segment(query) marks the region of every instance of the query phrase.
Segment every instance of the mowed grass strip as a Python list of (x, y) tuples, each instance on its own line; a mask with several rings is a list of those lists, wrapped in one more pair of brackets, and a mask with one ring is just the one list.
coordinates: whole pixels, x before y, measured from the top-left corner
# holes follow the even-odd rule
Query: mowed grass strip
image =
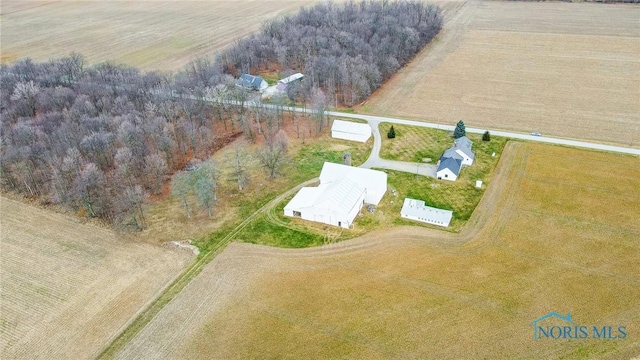
[[(452, 132), (430, 128), (393, 124), (396, 135), (395, 139), (388, 139), (387, 134), (392, 125), (391, 123), (382, 123), (378, 126), (382, 137), (382, 147), (380, 153), (380, 157), (385, 159), (401, 161), (416, 162), (422, 163), (424, 159), (431, 159), (431, 163), (435, 164), (444, 151), (453, 144)], [(474, 148), (477, 145), (475, 139), (469, 138), (474, 141)]]

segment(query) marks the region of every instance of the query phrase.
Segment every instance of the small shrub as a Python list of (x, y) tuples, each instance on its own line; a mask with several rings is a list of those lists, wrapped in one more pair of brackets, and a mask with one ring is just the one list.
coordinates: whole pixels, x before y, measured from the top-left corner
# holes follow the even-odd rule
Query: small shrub
[(387, 134), (387, 137), (390, 139), (392, 139), (396, 137), (395, 129), (394, 129), (393, 125), (392, 125)]
[(485, 131), (485, 132), (482, 137), (482, 140), (485, 141), (490, 141), (490, 135), (489, 131)]

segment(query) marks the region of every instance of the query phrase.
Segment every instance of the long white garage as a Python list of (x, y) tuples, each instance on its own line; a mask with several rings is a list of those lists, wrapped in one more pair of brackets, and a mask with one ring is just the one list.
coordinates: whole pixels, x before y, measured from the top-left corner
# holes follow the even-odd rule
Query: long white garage
[(371, 127), (367, 124), (358, 123), (340, 120), (334, 120), (331, 130), (332, 132), (332, 137), (335, 138), (353, 141), (362, 142), (366, 142), (370, 138), (372, 134)]

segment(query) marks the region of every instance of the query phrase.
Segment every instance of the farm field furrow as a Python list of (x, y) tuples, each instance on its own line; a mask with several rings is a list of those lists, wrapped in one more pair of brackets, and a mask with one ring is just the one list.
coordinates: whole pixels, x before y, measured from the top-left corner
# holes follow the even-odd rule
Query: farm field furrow
[(438, 41), (420, 54), (361, 106), (361, 112), (453, 124), (460, 119), (472, 127), (528, 132), (538, 131), (545, 135), (613, 143), (635, 147), (640, 145), (640, 7), (631, 5), (609, 5), (589, 3), (529, 2), (483, 2), (469, 1), (448, 17)]
[[(233, 242), (116, 356), (120, 358), (152, 357), (201, 359), (212, 358), (340, 358), (511, 358), (581, 358), (592, 356), (602, 359), (630, 358), (638, 354), (640, 339), (633, 335), (640, 332), (640, 277), (636, 269), (640, 259), (640, 231), (637, 220), (640, 196), (631, 190), (640, 187), (640, 159), (630, 156), (510, 141), (505, 148), (492, 183), (465, 228), (458, 235), (414, 226), (375, 231), (353, 240), (307, 249), (280, 249)], [(532, 321), (550, 312), (570, 313), (576, 325), (626, 326), (627, 339), (607, 340), (592, 338), (569, 341), (550, 338), (534, 341)], [(608, 176), (596, 179), (591, 163)], [(557, 168), (558, 161), (568, 161), (566, 170)], [(622, 204), (604, 208), (602, 204)]]
[(258, 30), (265, 20), (293, 12), (302, 6), (313, 4), (318, 0), (212, 1), (81, 1), (33, 2), (33, 6), (26, 6), (24, 1), (9, 0), (2, 2), (1, 41), (2, 62), (13, 61), (20, 58), (29, 57), (36, 61), (43, 61), (75, 52), (83, 54), (90, 63), (112, 61), (151, 70), (175, 71), (199, 56), (211, 56), (236, 40)]
[(151, 300), (192, 259), (188, 252), (173, 251), (150, 245), (123, 242), (111, 231), (92, 225), (79, 223), (76, 219), (2, 197), (0, 201), (1, 224), (0, 239), (1, 256), (0, 263), (0, 357), (13, 359), (30, 358), (93, 358), (105, 346), (145, 303)]

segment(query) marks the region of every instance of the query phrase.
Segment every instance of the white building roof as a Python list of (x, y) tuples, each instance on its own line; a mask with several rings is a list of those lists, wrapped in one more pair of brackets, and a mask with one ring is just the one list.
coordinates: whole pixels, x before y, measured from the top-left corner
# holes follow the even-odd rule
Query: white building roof
[(316, 201), (323, 191), (326, 186), (322, 187), (322, 185), (317, 187), (302, 187), (299, 191), (285, 207), (286, 208), (299, 209), (309, 207), (316, 203)]
[(405, 198), (403, 206), (401, 210), (401, 216), (404, 217), (423, 222), (441, 226), (448, 227), (452, 217), (453, 212), (449, 210), (445, 210), (431, 207), (425, 205), (424, 201), (409, 198)]
[(335, 119), (333, 123), (331, 130), (341, 132), (360, 135), (365, 136), (371, 136), (371, 127), (367, 124), (358, 123), (340, 120)]
[(366, 169), (333, 163), (325, 162), (320, 175), (320, 185), (316, 187), (303, 187), (285, 207), (285, 209), (302, 209), (312, 207), (319, 207), (338, 210), (347, 213), (355, 206), (362, 194), (366, 192), (365, 202), (377, 205), (386, 191), (387, 181), (387, 174), (381, 171)]
[(340, 180), (347, 177), (354, 182), (362, 185), (367, 191), (366, 203), (377, 205), (384, 195), (387, 187), (387, 174), (381, 171), (356, 167), (335, 163), (325, 162), (319, 177), (321, 184), (329, 183)]
[(279, 80), (278, 82), (283, 84), (287, 84), (294, 81), (298, 80), (304, 77), (304, 75), (300, 73), (297, 73)]
[(338, 210), (344, 214), (348, 214), (358, 201), (360, 197), (365, 190), (363, 186), (353, 181), (352, 179), (346, 177), (336, 181), (324, 185), (324, 189), (314, 205), (329, 209)]

